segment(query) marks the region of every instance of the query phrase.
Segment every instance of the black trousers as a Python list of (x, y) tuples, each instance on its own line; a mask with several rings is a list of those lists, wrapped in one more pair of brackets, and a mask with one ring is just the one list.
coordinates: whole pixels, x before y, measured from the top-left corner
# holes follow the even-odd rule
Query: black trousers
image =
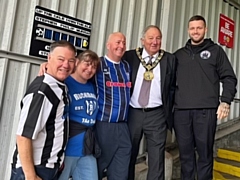
[(101, 149), (101, 154), (99, 158), (97, 158), (98, 170), (99, 180), (103, 179), (105, 172), (107, 175), (107, 179), (110, 180), (127, 180), (128, 174), (128, 167), (130, 159), (131, 151), (131, 144), (129, 132), (128, 127), (126, 122), (114, 123), (103, 122), (97, 121), (96, 126), (96, 137), (98, 140), (99, 145)]
[(128, 180), (134, 180), (135, 174), (135, 165), (139, 150), (140, 142), (144, 133), (147, 142), (148, 160), (148, 171), (147, 180), (164, 180), (164, 169), (165, 151), (166, 133), (167, 135), (166, 122), (163, 109), (164, 108), (160, 107), (151, 111), (145, 112), (141, 110), (130, 107), (129, 112), (128, 124), (132, 143), (132, 150), (131, 159), (129, 167), (129, 175)]
[[(189, 109), (187, 110), (175, 110), (174, 115), (174, 128), (176, 135), (177, 140), (179, 147), (181, 166), (181, 180), (194, 180), (197, 171), (197, 180), (212, 180), (213, 166), (213, 151), (214, 139), (216, 128), (217, 117), (216, 112), (217, 109)], [(198, 154), (197, 163), (195, 154), (196, 156), (195, 149)]]

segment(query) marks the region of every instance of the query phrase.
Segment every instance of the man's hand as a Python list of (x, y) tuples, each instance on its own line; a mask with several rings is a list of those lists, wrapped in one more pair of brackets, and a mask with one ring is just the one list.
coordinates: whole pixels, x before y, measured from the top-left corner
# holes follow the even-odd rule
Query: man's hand
[(37, 175), (33, 177), (25, 177), (26, 180), (43, 180), (38, 176)]
[(47, 62), (43, 63), (40, 65), (39, 73), (38, 71), (38, 76), (42, 76), (47, 70)]
[(221, 102), (219, 106), (216, 115), (217, 113), (217, 118), (220, 120), (225, 118), (229, 115), (230, 109), (230, 105), (224, 102)]

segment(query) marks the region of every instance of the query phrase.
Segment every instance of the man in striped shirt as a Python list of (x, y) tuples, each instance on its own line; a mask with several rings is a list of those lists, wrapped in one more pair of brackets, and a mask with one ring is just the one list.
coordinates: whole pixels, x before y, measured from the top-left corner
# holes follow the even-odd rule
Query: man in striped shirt
[(99, 180), (103, 178), (105, 171), (109, 180), (127, 180), (128, 174), (128, 165), (130, 160), (131, 150), (131, 145), (129, 132), (127, 124), (128, 107), (129, 105), (131, 84), (129, 75), (130, 73), (130, 68), (128, 63), (121, 59), (126, 49), (126, 38), (121, 32), (110, 33), (107, 43), (107, 54), (103, 57), (101, 57), (100, 66), (100, 71), (96, 75), (95, 79), (97, 90), (99, 107), (99, 111), (97, 116), (96, 129), (97, 136), (102, 153), (98, 160), (98, 166)]
[(20, 119), (17, 131), (17, 142), (16, 149), (13, 156), (11, 180), (21, 180), (25, 179), (30, 180), (57, 180), (57, 171), (63, 159), (63, 155), (68, 135), (68, 101), (66, 93), (66, 87), (63, 81), (70, 75), (74, 68), (76, 51), (75, 47), (67, 41), (60, 41), (51, 44), (48, 59), (48, 71), (42, 76), (35, 78), (28, 88), (21, 102), (21, 110)]

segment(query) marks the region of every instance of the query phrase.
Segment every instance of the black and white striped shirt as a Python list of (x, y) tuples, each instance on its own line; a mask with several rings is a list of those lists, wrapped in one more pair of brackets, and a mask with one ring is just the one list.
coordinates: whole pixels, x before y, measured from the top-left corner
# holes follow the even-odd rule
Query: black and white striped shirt
[[(38, 77), (30, 84), (25, 95), (21, 102), (21, 110), (20, 119), (17, 131), (17, 135), (23, 136), (32, 139), (33, 153), (34, 165), (43, 165), (49, 168), (53, 168), (57, 165), (61, 164), (63, 159), (63, 154), (67, 140), (68, 128), (68, 102), (65, 84), (56, 80), (56, 79), (46, 73), (44, 76)], [(22, 166), (18, 154), (17, 147), (13, 156), (13, 161), (12, 165), (17, 168)]]

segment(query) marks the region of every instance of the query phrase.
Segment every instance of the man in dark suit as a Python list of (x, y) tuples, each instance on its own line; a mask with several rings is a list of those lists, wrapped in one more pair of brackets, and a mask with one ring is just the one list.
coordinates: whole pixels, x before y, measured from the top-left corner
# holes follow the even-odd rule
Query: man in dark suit
[(172, 126), (172, 113), (173, 99), (175, 87), (175, 56), (160, 49), (161, 45), (162, 34), (160, 30), (157, 26), (150, 25), (144, 29), (141, 41), (143, 48), (139, 48), (132, 50), (126, 52), (123, 58), (128, 61), (132, 69), (131, 78), (132, 86), (128, 122), (132, 144), (132, 151), (129, 169), (129, 180), (134, 180), (135, 165), (137, 156), (138, 155), (140, 142), (143, 134), (145, 135), (147, 141), (148, 161), (148, 171), (147, 180), (164, 180), (164, 154), (167, 131), (167, 125), (170, 129)]

